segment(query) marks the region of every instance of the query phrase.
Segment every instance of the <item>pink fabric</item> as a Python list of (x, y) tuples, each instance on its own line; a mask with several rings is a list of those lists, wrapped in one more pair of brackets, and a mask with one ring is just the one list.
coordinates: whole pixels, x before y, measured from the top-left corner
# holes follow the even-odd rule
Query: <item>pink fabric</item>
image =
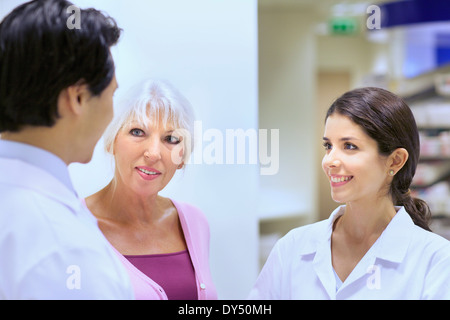
[[(197, 291), (197, 296), (199, 300), (212, 300), (217, 299), (217, 292), (211, 276), (209, 264), (209, 249), (210, 237), (209, 226), (206, 218), (202, 212), (197, 208), (191, 205), (171, 200), (177, 210), (187, 246), (188, 251), (195, 271)], [(124, 265), (129, 275), (134, 291), (136, 300), (168, 300), (167, 295), (161, 286), (138, 269), (131, 263), (119, 252), (112, 246), (112, 247)]]
[(169, 300), (198, 300), (195, 273), (189, 254), (187, 250), (182, 250), (184, 251), (162, 254), (140, 255), (124, 255), (132, 264), (146, 275), (150, 277), (164, 289), (167, 295)]

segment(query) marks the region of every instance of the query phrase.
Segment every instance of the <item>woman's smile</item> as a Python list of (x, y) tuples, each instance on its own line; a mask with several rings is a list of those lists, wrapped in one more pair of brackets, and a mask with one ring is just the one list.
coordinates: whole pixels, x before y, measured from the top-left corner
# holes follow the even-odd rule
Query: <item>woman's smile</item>
[(332, 187), (339, 187), (344, 185), (350, 182), (353, 178), (353, 176), (334, 175), (330, 175), (330, 183)]
[(143, 166), (142, 166), (135, 167), (136, 170), (139, 175), (145, 180), (153, 180), (159, 177), (162, 173), (159, 171), (155, 169), (148, 167)]

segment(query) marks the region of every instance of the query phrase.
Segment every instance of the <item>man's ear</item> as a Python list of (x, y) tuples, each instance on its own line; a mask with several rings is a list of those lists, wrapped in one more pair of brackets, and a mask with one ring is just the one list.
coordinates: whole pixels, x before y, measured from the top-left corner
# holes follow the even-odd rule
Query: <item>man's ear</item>
[(389, 157), (389, 163), (388, 161), (389, 166), (388, 170), (393, 170), (394, 174), (398, 172), (405, 164), (409, 157), (409, 155), (408, 151), (404, 148), (396, 148), (398, 149), (394, 150)]
[(61, 92), (58, 99), (58, 111), (61, 116), (63, 116), (66, 114), (80, 115), (83, 111), (84, 104), (90, 96), (90, 93), (87, 85), (81, 84), (76, 84), (63, 89)]

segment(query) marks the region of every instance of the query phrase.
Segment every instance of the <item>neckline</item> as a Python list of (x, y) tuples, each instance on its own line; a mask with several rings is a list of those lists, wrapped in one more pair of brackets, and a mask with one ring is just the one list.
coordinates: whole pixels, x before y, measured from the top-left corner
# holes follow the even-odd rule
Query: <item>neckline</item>
[(122, 255), (126, 258), (149, 258), (166, 257), (175, 256), (188, 253), (188, 249), (183, 249), (185, 250), (175, 252), (167, 253), (150, 254), (136, 255)]

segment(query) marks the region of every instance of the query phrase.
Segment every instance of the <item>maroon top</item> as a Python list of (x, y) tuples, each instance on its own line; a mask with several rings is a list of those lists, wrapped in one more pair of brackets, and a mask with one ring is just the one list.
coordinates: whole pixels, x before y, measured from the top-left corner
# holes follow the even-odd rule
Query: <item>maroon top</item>
[(134, 266), (162, 287), (167, 295), (169, 300), (198, 300), (197, 288), (194, 269), (188, 252), (189, 251), (185, 250), (179, 252), (162, 254), (144, 255), (124, 255)]

